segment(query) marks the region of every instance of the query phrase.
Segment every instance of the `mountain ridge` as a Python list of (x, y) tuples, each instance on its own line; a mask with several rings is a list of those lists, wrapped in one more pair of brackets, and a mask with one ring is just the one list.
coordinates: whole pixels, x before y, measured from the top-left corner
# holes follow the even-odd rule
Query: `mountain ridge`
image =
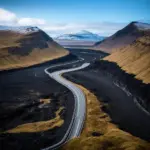
[(132, 22), (126, 26), (122, 29), (118, 31), (114, 34), (111, 36), (107, 38), (102, 41), (100, 41), (96, 43), (95, 42), (94, 49), (99, 50), (101, 50), (109, 53), (113, 52), (111, 51), (115, 49), (121, 48), (130, 44), (140, 37), (141, 37), (150, 33), (150, 24), (143, 23), (134, 21), (135, 22)]

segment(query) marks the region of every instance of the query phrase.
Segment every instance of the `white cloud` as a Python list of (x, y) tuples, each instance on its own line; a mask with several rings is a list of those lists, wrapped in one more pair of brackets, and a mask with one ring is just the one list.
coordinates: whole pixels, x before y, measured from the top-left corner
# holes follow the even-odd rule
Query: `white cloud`
[(44, 30), (48, 32), (63, 33), (72, 33), (85, 29), (86, 26), (83, 24), (67, 23), (69, 24), (56, 24), (48, 25), (48, 24), (42, 28), (44, 29)]
[(8, 23), (13, 24), (17, 22), (17, 18), (15, 14), (11, 12), (4, 9), (0, 8), (0, 23), (3, 24), (10, 24)]
[(37, 26), (46, 32), (51, 36), (57, 36), (62, 34), (66, 34), (76, 32), (83, 30), (88, 30), (92, 32), (98, 33), (103, 36), (108, 36), (114, 33), (118, 30), (122, 28), (126, 25), (125, 23), (121, 23), (105, 22), (86, 23), (51, 23), (51, 24), (46, 22), (44, 19), (36, 18), (28, 18), (30, 17), (24, 18), (18, 18), (16, 14), (7, 10), (0, 8), (0, 24), (3, 25), (20, 26)]
[(119, 23), (103, 22), (97, 22), (95, 23), (83, 23), (75, 24), (77, 23), (61, 24), (47, 25), (42, 28), (44, 30), (51, 35), (57, 35), (64, 34), (73, 33), (83, 30), (87, 30), (92, 32), (97, 33), (103, 36), (109, 36), (116, 32), (117, 31), (122, 28), (127, 24), (125, 23)]
[(2, 8), (0, 8), (0, 24), (3, 25), (19, 26), (38, 26), (46, 24), (46, 21), (42, 19), (36, 18), (18, 18), (16, 14), (7, 10), (6, 10)]
[(46, 24), (46, 21), (42, 19), (30, 18), (21, 18), (18, 20), (18, 24), (21, 25), (25, 26), (32, 25), (33, 26), (38, 25), (42, 25)]

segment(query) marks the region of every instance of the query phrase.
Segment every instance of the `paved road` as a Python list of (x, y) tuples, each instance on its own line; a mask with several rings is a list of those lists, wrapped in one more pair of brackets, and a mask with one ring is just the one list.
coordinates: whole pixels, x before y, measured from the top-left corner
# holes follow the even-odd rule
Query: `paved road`
[[(90, 63), (83, 63), (82, 66), (75, 68), (58, 71), (51, 73), (48, 72), (48, 69), (53, 68), (51, 67), (45, 69), (45, 73), (49, 75), (52, 78), (69, 89), (70, 90), (71, 90), (74, 96), (75, 102), (75, 106), (73, 112), (73, 116), (71, 122), (67, 131), (64, 136), (60, 142), (50, 147), (44, 149), (44, 150), (55, 149), (59, 147), (66, 142), (71, 139), (79, 136), (83, 127), (84, 122), (85, 118), (86, 110), (86, 102), (84, 94), (81, 89), (77, 87), (73, 84), (62, 77), (61, 74), (64, 73), (73, 71), (77, 70), (82, 69), (90, 65)], [(76, 62), (71, 62), (74, 63)], [(54, 67), (56, 67), (55, 65)]]

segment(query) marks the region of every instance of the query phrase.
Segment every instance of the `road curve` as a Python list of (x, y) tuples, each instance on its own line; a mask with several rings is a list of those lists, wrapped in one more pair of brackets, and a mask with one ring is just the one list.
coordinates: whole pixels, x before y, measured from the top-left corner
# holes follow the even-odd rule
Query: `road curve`
[(85, 118), (86, 110), (86, 103), (85, 96), (81, 89), (76, 86), (67, 80), (62, 77), (61, 74), (68, 72), (69, 72), (82, 69), (90, 65), (90, 63), (83, 63), (82, 66), (74, 68), (61, 70), (62, 71), (58, 71), (51, 73), (47, 72), (49, 71), (47, 70), (56, 66), (50, 67), (49, 67), (44, 70), (46, 74), (47, 74), (52, 78), (69, 89), (73, 93), (75, 101), (75, 106), (73, 112), (73, 116), (70, 124), (69, 127), (61, 141), (54, 145), (47, 148), (42, 149), (45, 150), (56, 149), (58, 148), (69, 140), (75, 137), (78, 137), (80, 134), (83, 127), (84, 122)]

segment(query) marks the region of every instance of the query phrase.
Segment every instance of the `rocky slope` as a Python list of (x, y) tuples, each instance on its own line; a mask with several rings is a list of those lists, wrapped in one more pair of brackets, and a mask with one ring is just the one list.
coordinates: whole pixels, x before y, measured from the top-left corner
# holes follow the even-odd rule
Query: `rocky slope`
[(64, 56), (68, 54), (68, 51), (63, 48), (55, 42), (44, 32), (36, 27), (12, 27), (0, 26), (0, 70), (6, 70), (15, 68), (26, 67), (44, 62), (57, 58)]
[(98, 42), (94, 45), (94, 49), (101, 50), (105, 51), (106, 52), (110, 53), (115, 49), (121, 48), (130, 44), (136, 40), (137, 38), (141, 37), (150, 33), (150, 24), (143, 23), (137, 22), (132, 22), (124, 28), (120, 30), (111, 36), (107, 38), (102, 41)]

